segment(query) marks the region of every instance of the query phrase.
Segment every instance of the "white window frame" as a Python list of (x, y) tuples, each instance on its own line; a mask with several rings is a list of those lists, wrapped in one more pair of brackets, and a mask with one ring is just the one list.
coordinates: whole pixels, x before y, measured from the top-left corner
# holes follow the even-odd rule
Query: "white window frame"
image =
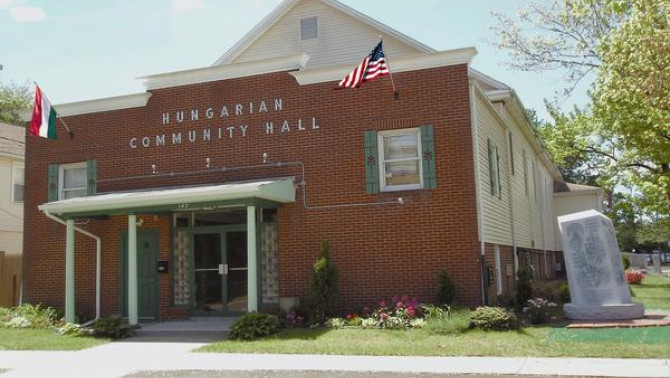
[[(299, 23), (299, 33), (298, 38), (301, 43), (306, 42), (317, 40), (319, 36), (319, 21), (317, 16), (308, 16), (310, 17), (306, 17), (300, 18)], [(303, 39), (303, 29), (302, 31), (303, 25), (303, 20), (307, 20), (310, 19), (314, 19), (316, 23), (316, 36), (312, 38)]]
[(24, 199), (25, 197), (25, 167), (23, 163), (13, 162), (12, 165), (10, 185), (11, 185), (10, 191), (11, 195), (11, 199), (10, 197), (12, 203), (22, 203), (23, 201), (24, 200), (17, 201), (15, 198), (15, 182), (16, 176), (15, 172), (17, 168), (23, 170), (24, 188)]
[[(381, 131), (377, 133), (378, 143), (379, 166), (380, 190), (383, 192), (423, 189), (424, 185), (421, 135), (420, 128), (411, 128), (407, 129), (401, 129)], [(386, 185), (385, 164), (389, 162), (416, 161), (414, 160), (419, 160), (418, 170), (420, 179), (419, 184), (395, 185)], [(413, 158), (395, 159), (385, 160), (384, 151), (384, 137), (392, 136), (411, 135), (415, 135), (417, 142), (417, 157)]]
[(65, 194), (64, 181), (64, 176), (65, 170), (72, 169), (78, 169), (83, 168), (86, 172), (86, 183), (83, 187), (73, 188), (68, 188), (67, 191), (82, 190), (88, 191), (88, 177), (87, 162), (79, 162), (75, 163), (59, 165), (58, 188), (58, 200), (62, 200), (65, 199), (64, 192)]

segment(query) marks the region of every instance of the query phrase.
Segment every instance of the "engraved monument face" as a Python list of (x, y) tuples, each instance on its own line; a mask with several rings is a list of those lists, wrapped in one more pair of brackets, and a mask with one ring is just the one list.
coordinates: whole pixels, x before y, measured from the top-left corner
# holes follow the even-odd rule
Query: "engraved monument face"
[(569, 286), (572, 303), (565, 305), (566, 316), (575, 319), (626, 319), (644, 316), (644, 311), (641, 304), (632, 303), (628, 286), (625, 280), (623, 266), (614, 228), (610, 219), (593, 210), (558, 217), (564, 248), (564, 252)]

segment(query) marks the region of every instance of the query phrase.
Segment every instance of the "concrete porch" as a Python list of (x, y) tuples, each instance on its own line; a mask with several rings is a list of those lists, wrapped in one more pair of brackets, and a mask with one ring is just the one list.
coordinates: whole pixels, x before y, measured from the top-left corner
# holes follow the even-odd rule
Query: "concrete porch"
[(124, 341), (139, 342), (189, 342), (198, 343), (219, 341), (227, 338), (230, 332), (232, 325), (238, 317), (193, 317), (187, 320), (171, 321), (148, 323), (140, 323), (141, 328), (135, 330), (135, 336)]

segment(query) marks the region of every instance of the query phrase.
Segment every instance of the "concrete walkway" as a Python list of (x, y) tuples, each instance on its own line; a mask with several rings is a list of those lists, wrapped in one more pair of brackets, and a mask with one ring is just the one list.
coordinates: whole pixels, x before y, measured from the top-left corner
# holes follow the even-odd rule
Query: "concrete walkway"
[(84, 350), (72, 352), (56, 351), (0, 351), (0, 369), (11, 369), (0, 376), (1, 378), (18, 377), (84, 377), (89, 378), (118, 377), (143, 371), (225, 371), (237, 370), (244, 371), (323, 371), (326, 377), (328, 371), (390, 372), (400, 373), (411, 372), (466, 374), (500, 374), (632, 377), (670, 377), (670, 360), (560, 358), (506, 358), (484, 357), (381, 357), (359, 356), (220, 354), (189, 353), (202, 344), (186, 343), (153, 343), (116, 342)]

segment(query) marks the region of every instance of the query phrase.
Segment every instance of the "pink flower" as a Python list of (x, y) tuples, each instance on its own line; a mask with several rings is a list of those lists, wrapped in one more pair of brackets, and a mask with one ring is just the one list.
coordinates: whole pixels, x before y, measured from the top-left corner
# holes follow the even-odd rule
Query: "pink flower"
[(392, 302), (394, 302), (394, 303), (398, 301), (398, 296), (396, 295), (395, 294), (392, 298)]
[(389, 316), (385, 313), (381, 313), (380, 315), (380, 319), (382, 320), (386, 320), (388, 317)]
[(386, 302), (385, 300), (382, 300), (379, 302), (379, 306), (383, 308), (386, 307)]
[(403, 295), (401, 300), (404, 302), (408, 301), (409, 299), (410, 298), (406, 295)]
[(403, 307), (403, 302), (399, 301), (396, 304), (396, 309), (399, 309)]
[(408, 307), (407, 309), (407, 313), (412, 317), (414, 317), (416, 314), (416, 312), (414, 308), (412, 307)]

